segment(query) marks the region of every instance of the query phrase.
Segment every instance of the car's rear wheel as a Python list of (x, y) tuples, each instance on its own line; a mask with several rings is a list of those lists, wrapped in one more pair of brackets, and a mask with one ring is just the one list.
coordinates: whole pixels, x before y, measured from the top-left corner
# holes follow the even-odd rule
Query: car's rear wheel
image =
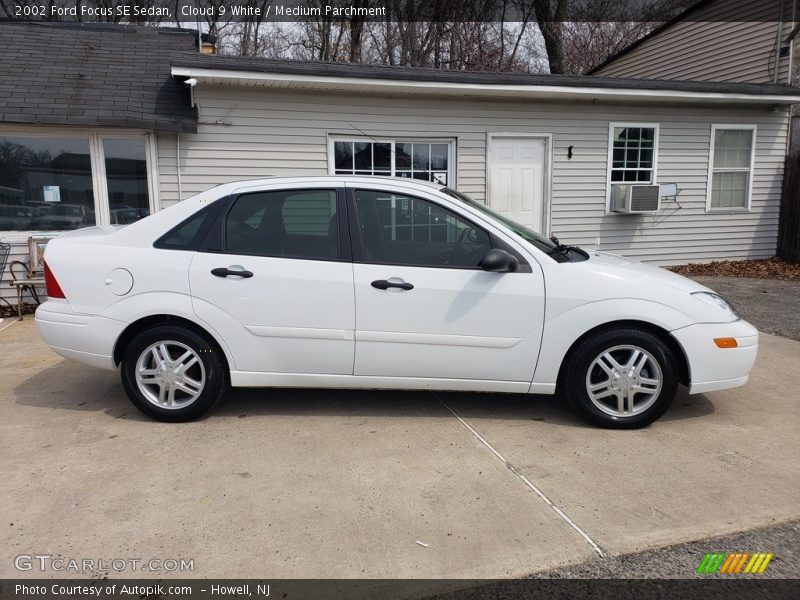
[(216, 346), (203, 336), (187, 328), (170, 325), (161, 325), (140, 333), (132, 339), (123, 356), (121, 366), (121, 375), (123, 386), (130, 400), (140, 411), (157, 420), (176, 422), (190, 421), (201, 416), (213, 407), (228, 389), (228, 381), (224, 362)]
[(657, 336), (645, 330), (627, 328), (600, 330), (582, 341), (570, 356), (560, 383), (572, 405), (584, 418), (597, 425), (612, 428), (638, 428), (648, 425), (663, 415), (674, 400), (679, 380), (679, 368), (673, 352), (667, 344)]

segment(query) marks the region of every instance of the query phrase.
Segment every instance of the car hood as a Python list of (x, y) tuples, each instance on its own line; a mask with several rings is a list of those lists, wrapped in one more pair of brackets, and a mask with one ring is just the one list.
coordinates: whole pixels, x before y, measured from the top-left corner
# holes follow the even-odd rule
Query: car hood
[(600, 251), (589, 252), (590, 257), (587, 263), (596, 270), (600, 270), (611, 276), (622, 276), (629, 280), (633, 277), (642, 283), (646, 280), (658, 284), (670, 287), (680, 291), (690, 293), (703, 291), (708, 292), (712, 290), (692, 280), (662, 268), (632, 260), (622, 256)]

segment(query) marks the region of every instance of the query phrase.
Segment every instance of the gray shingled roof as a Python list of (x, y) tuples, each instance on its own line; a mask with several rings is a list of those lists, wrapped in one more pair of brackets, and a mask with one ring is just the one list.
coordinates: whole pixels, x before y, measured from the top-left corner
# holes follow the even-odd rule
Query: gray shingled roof
[(196, 113), (190, 105), (189, 94), (184, 85), (171, 78), (169, 54), (191, 54), (195, 51), (196, 31), (164, 28), (71, 23), (8, 23), (0, 23), (0, 122), (140, 128), (167, 131), (196, 132)]
[(192, 54), (188, 55), (173, 55), (170, 60), (173, 67), (203, 68), (299, 75), (415, 81), (479, 84), (586, 87), (634, 90), (651, 90), (789, 96), (798, 96), (798, 89), (787, 85), (772, 85), (725, 82), (632, 79), (612, 77), (556, 75), (535, 75), (510, 73), (457, 71), (427, 68), (416, 68), (325, 62), (315, 62)]

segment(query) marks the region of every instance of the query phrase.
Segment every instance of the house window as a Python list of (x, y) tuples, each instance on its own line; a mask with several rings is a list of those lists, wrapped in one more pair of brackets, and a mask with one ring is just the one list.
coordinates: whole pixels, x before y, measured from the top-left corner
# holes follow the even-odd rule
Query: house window
[(66, 230), (95, 225), (94, 212), (94, 194), (89, 142), (87, 138), (69, 138), (5, 136), (0, 138), (0, 230), (6, 231), (21, 230)]
[(452, 185), (452, 142), (432, 141), (406, 141), (350, 139), (332, 139), (331, 144), (331, 152), (330, 161), (332, 173), (346, 175), (362, 175), (393, 176), (419, 179), (445, 185)]
[(709, 178), (710, 182), (707, 209), (712, 210), (740, 210), (749, 208), (754, 155), (755, 126), (729, 126), (712, 126)]
[(612, 206), (617, 197), (624, 197), (630, 185), (647, 185), (655, 183), (658, 139), (658, 126), (650, 124), (611, 124), (610, 128), (609, 169), (608, 181)]
[(119, 135), (106, 137), (99, 134), (55, 134), (0, 133), (0, 231), (62, 231), (100, 224), (124, 224), (133, 222), (151, 213), (152, 199), (147, 138), (143, 135)]
[(103, 147), (105, 159), (105, 176), (107, 187), (111, 224), (127, 224), (138, 220), (150, 214), (150, 205), (146, 151), (146, 144), (144, 138), (122, 138), (116, 139), (108, 138), (103, 140)]

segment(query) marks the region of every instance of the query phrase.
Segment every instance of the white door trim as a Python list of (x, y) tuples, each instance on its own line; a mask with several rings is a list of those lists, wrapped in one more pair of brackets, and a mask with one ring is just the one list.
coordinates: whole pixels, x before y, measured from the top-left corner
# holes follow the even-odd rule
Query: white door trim
[(485, 185), (485, 201), (487, 206), (491, 207), (489, 196), (491, 185), (491, 166), (492, 144), (494, 138), (523, 138), (543, 140), (545, 144), (545, 161), (543, 173), (542, 222), (542, 228), (541, 235), (550, 236), (551, 216), (552, 178), (551, 173), (553, 158), (553, 133), (503, 132), (487, 132), (486, 144)]

